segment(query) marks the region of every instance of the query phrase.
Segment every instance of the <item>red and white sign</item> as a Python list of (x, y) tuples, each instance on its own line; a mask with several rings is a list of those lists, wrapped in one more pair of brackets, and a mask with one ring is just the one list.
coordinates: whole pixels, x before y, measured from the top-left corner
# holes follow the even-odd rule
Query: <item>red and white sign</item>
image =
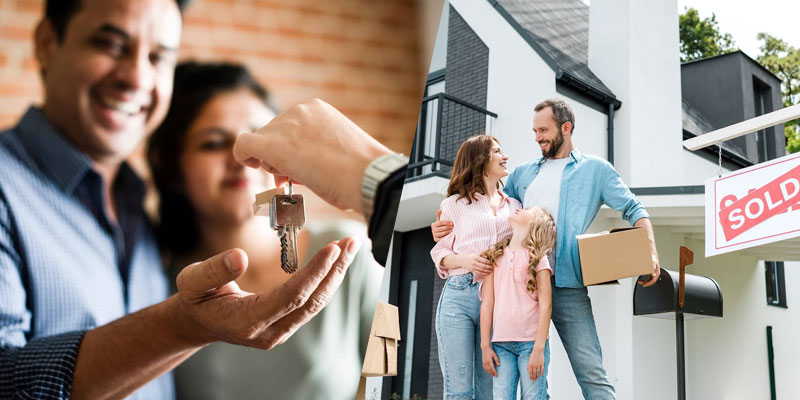
[(705, 186), (706, 248), (706, 257), (800, 236), (800, 153), (797, 153), (732, 172), (721, 177), (708, 179)]

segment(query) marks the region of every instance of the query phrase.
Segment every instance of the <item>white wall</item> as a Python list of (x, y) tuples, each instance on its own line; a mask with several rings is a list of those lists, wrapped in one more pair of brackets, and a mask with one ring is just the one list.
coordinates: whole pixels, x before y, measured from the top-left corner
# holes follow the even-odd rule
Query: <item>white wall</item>
[(590, 9), (589, 67), (617, 96), (623, 104), (616, 114), (615, 147), (615, 163), (626, 182), (633, 187), (686, 185), (682, 151), (681, 91), (676, 0), (637, 1), (633, 0), (593, 0)]
[[(800, 369), (796, 361), (800, 358), (800, 344), (797, 340), (797, 334), (800, 330), (800, 311), (797, 306), (800, 293), (798, 263), (785, 262), (787, 298), (789, 305), (787, 309), (766, 305), (764, 264), (760, 260), (734, 253), (708, 258), (703, 257), (704, 245), (701, 240), (684, 240), (683, 234), (671, 234), (668, 228), (657, 227), (655, 232), (662, 266), (677, 270), (678, 247), (684, 244), (695, 252), (695, 263), (687, 268), (687, 273), (711, 277), (717, 281), (723, 291), (723, 317), (685, 321), (687, 399), (758, 399), (769, 398), (769, 377), (767, 360), (766, 325), (773, 325), (777, 397), (784, 399), (800, 398), (800, 386), (796, 382)], [(675, 321), (644, 317), (634, 317), (631, 337), (633, 345), (633, 398), (674, 399), (677, 393), (675, 331)]]
[[(785, 262), (788, 309), (766, 305), (764, 263), (754, 257), (733, 253), (705, 259), (702, 240), (686, 240), (684, 233), (673, 233), (669, 226), (655, 226), (655, 235), (662, 268), (677, 270), (679, 246), (684, 245), (695, 251), (695, 263), (687, 268), (688, 273), (711, 277), (717, 281), (723, 292), (723, 318), (708, 318), (685, 321), (687, 399), (754, 399), (769, 398), (769, 377), (767, 360), (766, 325), (773, 325), (777, 398), (790, 399), (800, 398), (800, 386), (795, 382), (800, 374), (800, 341), (796, 340), (800, 329), (800, 262)], [(677, 393), (675, 327), (675, 320), (632, 316), (633, 279), (626, 279), (618, 286), (588, 288), (604, 357), (604, 365), (617, 392), (618, 399), (674, 399)], [(580, 398), (581, 394), (558, 336), (551, 327), (551, 352), (550, 394), (554, 398)], [(622, 225), (617, 218), (599, 218), (588, 231), (595, 232)]]
[[(623, 106), (616, 114), (615, 162), (631, 187), (699, 185), (718, 172), (716, 164), (684, 150), (681, 144), (680, 82), (677, 49), (677, 14), (674, 0), (643, 2), (632, 0), (593, 0), (589, 67), (623, 100)], [(785, 263), (789, 308), (782, 309), (766, 305), (763, 263), (753, 257), (734, 253), (705, 260), (702, 241), (686, 240), (683, 233), (673, 233), (669, 227), (656, 226), (656, 236), (662, 267), (676, 269), (678, 246), (687, 245), (695, 251), (695, 265), (689, 267), (689, 273), (713, 276), (723, 289), (725, 317), (686, 321), (686, 354), (688, 399), (757, 399), (769, 397), (765, 325), (774, 325), (775, 363), (779, 398), (800, 398), (800, 385), (794, 384), (799, 375), (800, 345), (795, 337), (800, 330), (800, 311), (791, 305), (800, 298), (800, 263)], [(533, 106), (544, 98), (561, 97), (555, 90), (554, 72), (486, 1), (450, 0), (452, 4), (490, 49), (487, 108), (499, 114), (493, 125), (493, 134), (499, 137), (512, 167), (541, 155), (531, 132)], [(606, 367), (619, 399), (675, 399), (676, 390), (675, 321), (632, 316), (633, 282), (630, 278), (617, 287), (594, 287), (589, 289)], [(576, 144), (583, 152), (606, 157), (606, 115), (568, 99), (576, 112)], [(551, 328), (551, 354), (550, 395), (557, 399), (582, 398), (579, 389), (555, 330)], [(597, 231), (623, 224), (619, 219), (599, 218), (589, 231)], [(613, 22), (597, 27), (604, 17)]]
[[(706, 180), (709, 178), (717, 177), (719, 169), (717, 161), (710, 161), (699, 156), (702, 150), (698, 150), (693, 152), (686, 150), (682, 150), (680, 157), (674, 162), (683, 166), (682, 170), (678, 170), (683, 174), (681, 182), (682, 185), (704, 185)], [(731, 171), (731, 169), (723, 167), (721, 172), (724, 174)]]
[[(771, 306), (762, 305), (754, 308), (750, 314), (755, 318), (761, 318), (761, 328), (768, 324), (773, 326), (773, 345), (775, 353), (774, 363), (776, 375), (777, 397), (781, 399), (800, 399), (800, 385), (797, 380), (800, 375), (800, 367), (797, 362), (800, 358), (800, 341), (798, 341), (798, 333), (800, 333), (800, 262), (785, 262), (785, 277), (788, 306), (787, 310)], [(760, 296), (764, 301), (766, 289), (762, 286)], [(753, 339), (754, 346), (758, 347), (758, 333)], [(761, 343), (765, 345), (766, 334), (764, 329)], [(763, 263), (758, 272), (763, 276)]]
[[(547, 98), (564, 96), (556, 92), (554, 72), (502, 17), (485, 1), (451, 0), (452, 6), (457, 10), (489, 48), (489, 68), (487, 109), (499, 114), (492, 127), (492, 134), (500, 139), (504, 150), (510, 156), (510, 168), (540, 156), (540, 151), (534, 140), (532, 129), (533, 108), (537, 103)], [(630, 345), (630, 333), (632, 329), (631, 279), (615, 287), (590, 288), (599, 335), (604, 352), (604, 363), (614, 385), (632, 381), (632, 351)], [(607, 157), (607, 116), (567, 97), (576, 115), (576, 131), (574, 142), (582, 152)], [(553, 398), (581, 398), (581, 393), (555, 329), (551, 329), (551, 353), (550, 393)], [(619, 221), (601, 220), (592, 227), (593, 231), (606, 229), (614, 225), (620, 225)], [(633, 391), (622, 386), (622, 393)], [(628, 394), (624, 394), (619, 398), (633, 398)]]
[(441, 177), (432, 177), (408, 183), (404, 184), (395, 224), (394, 230), (403, 232), (421, 228), (429, 225), (436, 220), (436, 212), (439, 208), (441, 201), (446, 197), (446, 192), (449, 180)]
[(434, 44), (434, 47), (429, 69), (429, 73), (442, 69), (446, 67), (446, 49), (448, 33), (449, 17), (449, 1), (445, 0), (443, 3), (443, 7)]
[(576, 115), (577, 132), (575, 138), (576, 145), (585, 153), (593, 154), (606, 158), (606, 115), (557, 93), (555, 87), (555, 73), (487, 1), (451, 0), (452, 6), (458, 11), (489, 49), (487, 109), (499, 115), (492, 125), (492, 134), (500, 139), (503, 148), (510, 158), (510, 168), (540, 156), (541, 152), (535, 142), (532, 130), (533, 107), (544, 99), (555, 97), (565, 98), (572, 106)]
[[(689, 371), (695, 378), (690, 388), (690, 398), (746, 399), (769, 398), (769, 380), (766, 337), (766, 325), (772, 325), (775, 354), (777, 397), (783, 399), (800, 399), (800, 386), (796, 381), (800, 374), (800, 343), (797, 335), (800, 331), (800, 309), (797, 302), (800, 297), (798, 263), (785, 263), (788, 309), (766, 305), (766, 289), (764, 263), (754, 258), (741, 256), (739, 252), (710, 258), (696, 257), (696, 265), (692, 269), (693, 273), (710, 276), (718, 282), (723, 291), (724, 301), (724, 318), (687, 324), (687, 333), (691, 339), (687, 348)], [(699, 250), (703, 249), (702, 241), (690, 241), (691, 245)]]

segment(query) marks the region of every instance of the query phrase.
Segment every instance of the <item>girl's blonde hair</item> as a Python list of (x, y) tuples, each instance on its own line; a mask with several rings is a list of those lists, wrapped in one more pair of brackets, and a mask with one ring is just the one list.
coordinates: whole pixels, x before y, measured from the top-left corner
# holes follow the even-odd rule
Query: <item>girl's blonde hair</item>
[[(535, 293), (536, 289), (536, 268), (542, 258), (547, 256), (554, 249), (556, 240), (556, 227), (553, 219), (550, 213), (545, 209), (538, 207), (532, 207), (527, 209), (533, 213), (534, 217), (530, 224), (527, 236), (523, 242), (523, 247), (527, 248), (529, 256), (528, 269), (528, 280), (526, 289), (531, 293)], [(509, 238), (497, 243), (484, 252), (483, 256), (489, 260), (494, 266), (497, 266), (497, 261), (509, 244), (511, 239)]]

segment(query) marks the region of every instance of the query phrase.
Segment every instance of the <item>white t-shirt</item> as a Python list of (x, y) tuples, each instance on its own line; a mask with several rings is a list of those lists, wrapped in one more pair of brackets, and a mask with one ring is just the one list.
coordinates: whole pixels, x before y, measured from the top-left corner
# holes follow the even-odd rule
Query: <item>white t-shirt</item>
[[(570, 161), (570, 157), (556, 159), (547, 159), (540, 167), (538, 174), (525, 191), (524, 200), (523, 204), (525, 208), (536, 206), (546, 209), (557, 223), (562, 177), (565, 166)], [(550, 253), (549, 259), (550, 265), (555, 266), (555, 251)]]
[(526, 189), (523, 204), (526, 209), (533, 206), (538, 206), (543, 208), (550, 212), (555, 220), (558, 216), (560, 191), (563, 171), (570, 159), (570, 157), (556, 159), (547, 159), (541, 166), (537, 176)]

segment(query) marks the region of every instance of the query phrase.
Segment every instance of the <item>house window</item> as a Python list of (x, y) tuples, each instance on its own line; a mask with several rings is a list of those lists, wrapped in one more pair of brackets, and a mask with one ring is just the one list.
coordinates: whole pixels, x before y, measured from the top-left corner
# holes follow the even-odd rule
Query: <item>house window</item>
[[(770, 86), (765, 83), (754, 76), (753, 79), (753, 93), (754, 115), (759, 116), (773, 111), (771, 99), (771, 91)], [(758, 160), (759, 163), (775, 158), (776, 156), (774, 148), (774, 137), (774, 128), (768, 128), (756, 132), (755, 138)]]
[(785, 284), (784, 263), (779, 261), (765, 261), (766, 286), (767, 300), (767, 304), (786, 308), (787, 306)]
[[(437, 150), (436, 148), (438, 131), (437, 130), (438, 108), (441, 107), (440, 100), (432, 100), (424, 103), (424, 106), (427, 107), (425, 114), (426, 121), (424, 123), (424, 143), (420, 143), (423, 147), (422, 153), (425, 157), (432, 158), (436, 158)], [(444, 71), (438, 71), (430, 76), (426, 88), (426, 98), (440, 93), (444, 93), (445, 89)], [(425, 165), (422, 170), (423, 175), (433, 172), (433, 165)]]

